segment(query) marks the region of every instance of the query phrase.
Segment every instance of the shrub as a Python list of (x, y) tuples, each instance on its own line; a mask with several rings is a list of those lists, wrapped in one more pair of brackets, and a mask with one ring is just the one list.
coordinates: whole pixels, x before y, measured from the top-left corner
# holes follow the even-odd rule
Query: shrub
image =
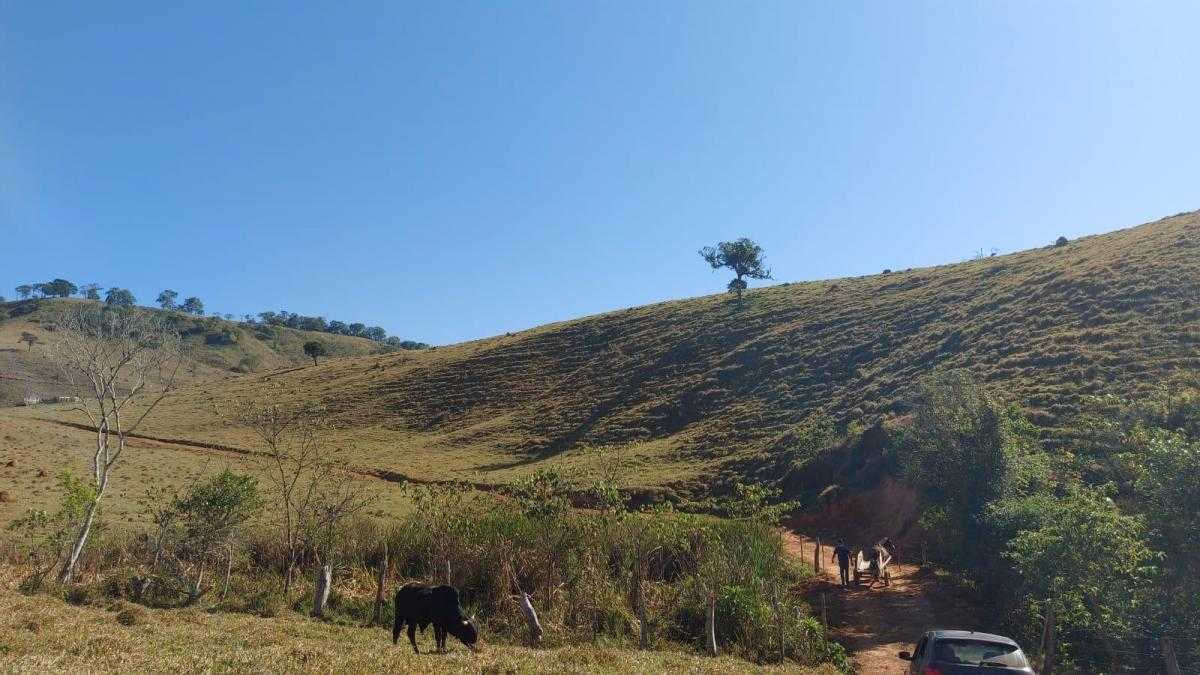
[(280, 589), (271, 587), (259, 591), (251, 595), (246, 601), (242, 611), (266, 618), (273, 618), (282, 614), (287, 605), (286, 601)]
[(1070, 241), (1064, 236), (1059, 236), (1055, 242), (1054, 247), (1062, 247), (1067, 245)]
[(122, 601), (118, 601), (110, 609), (116, 612), (116, 621), (120, 624), (126, 626), (132, 626), (145, 623), (148, 616), (147, 611), (141, 606)]
[(250, 373), (255, 371), (261, 366), (261, 358), (256, 355), (250, 354), (251, 355), (244, 356), (234, 368), (235, 372)]
[(91, 604), (95, 597), (95, 589), (87, 585), (69, 586), (65, 591), (64, 598), (69, 604), (80, 606)]

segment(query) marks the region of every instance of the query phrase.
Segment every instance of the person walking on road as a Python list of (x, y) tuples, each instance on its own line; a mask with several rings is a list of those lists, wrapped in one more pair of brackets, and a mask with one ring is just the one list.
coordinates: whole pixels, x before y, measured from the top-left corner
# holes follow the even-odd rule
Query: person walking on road
[(838, 563), (840, 574), (841, 587), (849, 587), (849, 569), (851, 554), (850, 548), (846, 547), (843, 540), (840, 540), (835, 548), (834, 546), (832, 559), (836, 559)]

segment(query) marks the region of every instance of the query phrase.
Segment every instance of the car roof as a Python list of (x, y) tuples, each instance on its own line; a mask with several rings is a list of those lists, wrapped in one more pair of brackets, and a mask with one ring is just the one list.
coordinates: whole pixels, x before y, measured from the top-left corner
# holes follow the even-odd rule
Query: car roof
[(935, 639), (969, 639), (999, 643), (1020, 647), (1013, 639), (1004, 636), (993, 634), (973, 631), (940, 629), (938, 630), (927, 631), (927, 635)]

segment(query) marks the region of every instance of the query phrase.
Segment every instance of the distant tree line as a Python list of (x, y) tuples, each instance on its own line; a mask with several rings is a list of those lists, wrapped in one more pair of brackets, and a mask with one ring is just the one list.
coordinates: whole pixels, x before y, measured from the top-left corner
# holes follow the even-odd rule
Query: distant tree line
[(385, 329), (356, 322), (348, 323), (337, 320), (327, 320), (323, 317), (302, 315), (284, 310), (278, 312), (270, 311), (259, 313), (256, 318), (249, 315), (244, 316), (245, 323), (288, 327), (289, 328), (365, 338), (407, 350), (424, 349), (430, 346), (425, 343), (402, 339), (396, 336), (388, 336)]
[[(397, 336), (388, 336), (385, 329), (356, 322), (348, 323), (336, 320), (327, 321), (324, 317), (313, 317), (282, 310), (262, 312), (256, 316), (244, 315), (241, 322), (252, 325), (267, 325), (365, 338), (400, 349), (415, 350), (429, 348), (427, 343), (401, 339)], [(49, 282), (18, 285), (15, 290), (20, 299), (39, 298), (66, 298), (76, 295), (92, 300), (101, 300), (111, 306), (137, 306), (137, 299), (130, 290), (118, 287), (107, 288), (102, 298), (100, 292), (103, 287), (94, 283), (79, 286), (65, 279), (57, 278)], [(199, 297), (191, 296), (178, 303), (179, 294), (176, 290), (167, 289), (158, 294), (154, 302), (164, 310), (181, 312), (197, 316), (205, 316), (205, 305)], [(224, 319), (233, 320), (232, 314), (224, 314)]]

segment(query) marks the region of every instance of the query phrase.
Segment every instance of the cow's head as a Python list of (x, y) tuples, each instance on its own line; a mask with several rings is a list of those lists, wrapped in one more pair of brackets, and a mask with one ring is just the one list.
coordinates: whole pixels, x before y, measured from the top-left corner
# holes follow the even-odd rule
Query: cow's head
[(473, 616), (467, 619), (463, 619), (451, 625), (448, 631), (473, 651), (477, 650), (476, 644), (478, 639), (478, 635)]

